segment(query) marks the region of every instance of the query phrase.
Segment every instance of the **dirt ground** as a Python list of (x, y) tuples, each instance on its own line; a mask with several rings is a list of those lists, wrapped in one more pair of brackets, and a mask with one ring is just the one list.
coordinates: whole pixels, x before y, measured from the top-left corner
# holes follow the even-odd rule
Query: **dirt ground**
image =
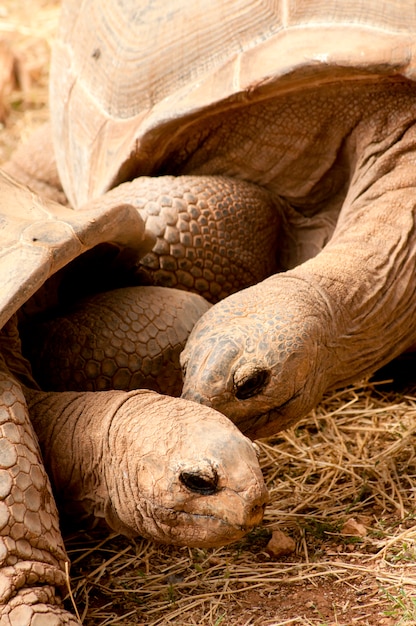
[[(294, 429), (260, 442), (262, 466), (271, 497), (263, 525), (238, 544), (215, 550), (162, 547), (145, 540), (132, 541), (105, 532), (82, 530), (65, 537), (72, 564), (70, 591), (65, 601), (70, 610), (77, 612), (86, 626), (134, 625), (281, 626), (288, 624), (319, 626), (394, 626), (416, 624), (416, 454), (416, 398), (409, 389), (392, 390), (385, 384), (366, 383), (334, 393)], [(3, 0), (0, 10), (0, 163), (7, 160), (16, 145), (48, 118), (47, 80), (50, 45), (55, 35), (60, 3), (54, 0)], [(269, 540), (278, 530), (293, 541), (286, 555), (279, 556), (269, 547)], [(406, 369), (416, 370), (413, 362)]]

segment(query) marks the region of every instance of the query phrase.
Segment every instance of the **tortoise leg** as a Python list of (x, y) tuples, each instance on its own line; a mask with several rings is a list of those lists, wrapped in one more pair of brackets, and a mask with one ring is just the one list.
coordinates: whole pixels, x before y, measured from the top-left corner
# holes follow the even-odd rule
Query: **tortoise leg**
[[(198, 293), (211, 302), (215, 302), (239, 290), (256, 283), (280, 269), (280, 262), (286, 263), (287, 252), (279, 242), (281, 238), (282, 213), (288, 209), (273, 200), (268, 192), (255, 184), (223, 176), (186, 176), (141, 177), (119, 185), (96, 200), (85, 205), (83, 209), (104, 208), (124, 203), (135, 205), (146, 226), (146, 241), (140, 243), (140, 257), (134, 278), (138, 283), (180, 288)], [(6, 172), (44, 197), (67, 205), (67, 200), (61, 186), (54, 156), (50, 126), (49, 122), (34, 132), (27, 142), (18, 147), (10, 160), (2, 166)]]
[(43, 466), (40, 450), (29, 417), (26, 402), (20, 385), (1, 361), (0, 367), (0, 626), (18, 626), (64, 625), (75, 626), (79, 624), (78, 620), (61, 606), (61, 596), (67, 591), (65, 565), (69, 563), (59, 528), (58, 515), (48, 477)]
[(139, 177), (131, 182), (123, 183), (82, 208), (89, 209), (105, 208), (124, 203), (135, 206), (145, 224), (145, 235), (150, 251), (141, 258), (137, 265), (137, 272), (140, 283), (179, 288), (198, 293), (211, 302), (215, 302), (234, 292), (260, 281), (277, 270), (278, 262), (280, 211), (267, 191), (254, 184), (222, 176), (162, 176), (158, 177)]
[(127, 390), (141, 388), (151, 389), (167, 395), (179, 396), (182, 389), (182, 379), (179, 357), (191, 330), (197, 320), (211, 305), (199, 295), (174, 289), (137, 286), (96, 294), (59, 310), (56, 316), (31, 320), (21, 332), (23, 352), (31, 363), (35, 379), (43, 390), (68, 391), (100, 391), (114, 389)]

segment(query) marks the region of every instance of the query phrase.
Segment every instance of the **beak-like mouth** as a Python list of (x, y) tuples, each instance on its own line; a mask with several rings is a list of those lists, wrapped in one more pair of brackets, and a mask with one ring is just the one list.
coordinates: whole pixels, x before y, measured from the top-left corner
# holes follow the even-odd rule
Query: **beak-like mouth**
[(262, 521), (265, 506), (259, 507), (259, 511), (243, 525), (234, 524), (225, 519), (212, 515), (193, 513), (153, 505), (154, 517), (158, 527), (158, 536), (150, 537), (163, 543), (203, 548), (218, 547), (232, 543), (241, 539)]
[(249, 488), (241, 493), (229, 489), (225, 489), (214, 496), (202, 496), (167, 506), (146, 498), (146, 517), (153, 521), (147, 528), (149, 537), (165, 543), (195, 547), (219, 547), (239, 540), (262, 522), (266, 506), (269, 500), (268, 491), (264, 483)]
[(277, 408), (255, 416), (247, 417), (241, 420), (233, 420), (236, 425), (241, 431), (245, 435), (252, 440), (273, 436), (279, 432), (286, 429), (296, 421), (289, 417), (285, 417), (279, 412), (279, 408)]
[(239, 429), (244, 435), (253, 440), (274, 435), (279, 432), (286, 429), (292, 425), (297, 421), (297, 416), (293, 414), (293, 404), (304, 392), (304, 384), (290, 398), (278, 406), (263, 411), (259, 410), (259, 412), (246, 410), (243, 406), (244, 401), (238, 401), (230, 394), (224, 394), (220, 397), (209, 398), (191, 390), (181, 397), (206, 405), (222, 413), (230, 419)]
[(271, 420), (270, 412), (266, 412), (256, 416), (246, 417), (243, 419), (235, 422), (244, 435), (253, 440), (273, 435), (281, 429), (277, 427), (275, 422)]
[(288, 428), (294, 424), (301, 415), (297, 415), (299, 407), (293, 407), (293, 405), (304, 392), (304, 385), (286, 401), (280, 405), (262, 413), (249, 417), (244, 417), (240, 420), (232, 420), (243, 433), (251, 439), (257, 439), (275, 435), (277, 433)]

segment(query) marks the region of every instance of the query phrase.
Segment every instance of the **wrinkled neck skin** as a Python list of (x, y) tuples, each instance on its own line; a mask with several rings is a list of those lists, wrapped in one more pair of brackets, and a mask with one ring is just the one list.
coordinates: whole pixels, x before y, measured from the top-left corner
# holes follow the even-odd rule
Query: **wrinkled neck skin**
[(103, 464), (108, 460), (105, 449), (106, 441), (103, 435), (110, 427), (115, 408), (116, 396), (100, 394), (95, 400), (93, 393), (62, 392), (62, 393), (37, 391), (25, 388), (25, 394), (31, 419), (40, 443), (45, 464), (52, 482), (61, 511), (66, 515), (80, 519), (93, 517), (105, 520), (108, 503), (108, 489), (105, 483), (105, 474)]
[(385, 116), (377, 116), (359, 125), (351, 140), (353, 149), (351, 182), (333, 236), (321, 253), (293, 270), (292, 275), (318, 286), (328, 299), (336, 326), (336, 334), (328, 333), (326, 343), (334, 356), (331, 360), (332, 375), (328, 379), (328, 386), (344, 385), (372, 372), (400, 354), (414, 343), (416, 336), (416, 226), (416, 106), (412, 103), (401, 103), (399, 99), (395, 108), (386, 106)]
[[(60, 508), (66, 515), (79, 520), (86, 519), (91, 523), (102, 519), (113, 529), (131, 537), (145, 532), (144, 512), (147, 516), (151, 513), (138, 484), (141, 458), (145, 453), (143, 442), (143, 432), (132, 433), (138, 415), (126, 414), (124, 409), (130, 397), (143, 398), (140, 409), (145, 412), (147, 392), (141, 391), (126, 393), (121, 391), (107, 392), (45, 392), (26, 389), (25, 393), (32, 422), (38, 436), (47, 469), (55, 489)], [(140, 415), (142, 429), (145, 433), (147, 424), (145, 416)], [(158, 536), (158, 530), (154, 527), (154, 535)]]
[[(343, 163), (348, 162), (348, 187), (332, 237), (318, 254), (286, 272), (275, 276), (214, 306), (195, 326), (181, 359), (186, 372), (183, 396), (212, 406), (225, 413), (250, 437), (260, 437), (279, 431), (303, 416), (317, 404), (326, 390), (355, 381), (371, 373), (411, 346), (416, 340), (415, 268), (416, 264), (416, 140), (414, 88), (400, 84), (379, 92), (374, 107), (355, 120), (342, 143)], [(267, 379), (258, 391), (247, 398), (236, 398), (236, 381), (240, 379), (243, 364), (250, 376), (256, 367), (268, 371)], [(346, 118), (355, 104), (346, 102)]]

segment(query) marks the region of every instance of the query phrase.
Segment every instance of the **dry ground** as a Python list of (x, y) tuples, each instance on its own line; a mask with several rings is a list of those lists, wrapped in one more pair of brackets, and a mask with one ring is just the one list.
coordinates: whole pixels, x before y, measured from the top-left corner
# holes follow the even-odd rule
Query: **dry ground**
[[(86, 626), (132, 625), (281, 626), (288, 624), (307, 626), (396, 625), (416, 625), (416, 499), (416, 396), (387, 390), (386, 385), (367, 384), (333, 393), (307, 418), (290, 431), (261, 442), (262, 466), (272, 496), (263, 525), (238, 545), (216, 550), (162, 548), (144, 540), (132, 542), (118, 536), (81, 531), (65, 541), (72, 561), (71, 590), (66, 601), (69, 608), (78, 612)], [(59, 3), (53, 0), (3, 0), (0, 9), (0, 163), (8, 158), (15, 145), (47, 118), (47, 72), (50, 44), (55, 32)], [(278, 529), (294, 539), (296, 548), (291, 554), (276, 559), (266, 548), (272, 531)]]

